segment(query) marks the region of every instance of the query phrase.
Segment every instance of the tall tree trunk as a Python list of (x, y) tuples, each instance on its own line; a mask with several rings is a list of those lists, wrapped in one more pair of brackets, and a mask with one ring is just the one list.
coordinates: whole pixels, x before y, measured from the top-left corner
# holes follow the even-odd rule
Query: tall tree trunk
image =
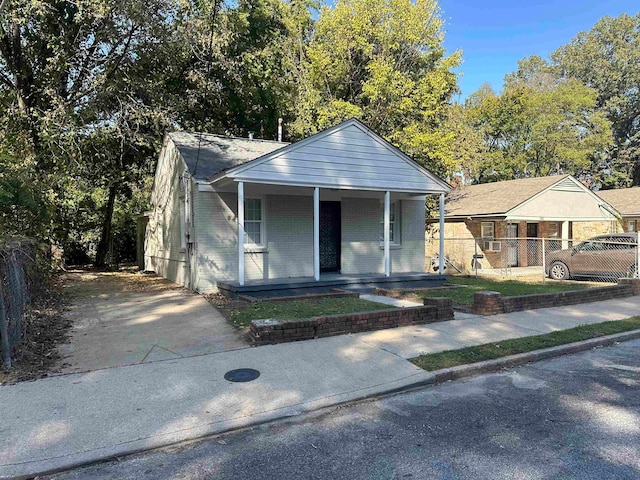
[(105, 268), (107, 265), (107, 257), (112, 234), (112, 220), (115, 203), (115, 200), (117, 192), (117, 186), (115, 183), (110, 185), (108, 200), (104, 216), (100, 240), (97, 247), (95, 263), (93, 264), (98, 268)]

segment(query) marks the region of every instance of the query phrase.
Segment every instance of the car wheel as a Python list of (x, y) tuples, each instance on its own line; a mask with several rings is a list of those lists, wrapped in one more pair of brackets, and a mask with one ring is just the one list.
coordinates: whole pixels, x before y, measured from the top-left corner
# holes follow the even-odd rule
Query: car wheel
[(565, 280), (569, 279), (569, 271), (567, 267), (564, 263), (560, 262), (554, 262), (551, 266), (549, 273), (550, 278), (557, 280)]

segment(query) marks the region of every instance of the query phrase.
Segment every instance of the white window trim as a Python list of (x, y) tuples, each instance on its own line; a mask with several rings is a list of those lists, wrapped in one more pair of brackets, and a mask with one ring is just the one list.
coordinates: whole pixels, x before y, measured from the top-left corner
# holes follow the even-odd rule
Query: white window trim
[[(486, 221), (488, 222), (483, 221), (482, 223), (481, 221), (481, 238), (487, 240), (494, 240), (495, 238), (495, 222), (493, 221)], [(490, 236), (485, 236), (484, 233), (484, 227), (490, 225), (491, 227), (492, 235)]]
[[(395, 228), (393, 230), (395, 234), (396, 238), (390, 241), (390, 248), (395, 249), (400, 248), (401, 244), (401, 213), (400, 200), (394, 201), (396, 202), (391, 202), (390, 209), (390, 213), (393, 212), (394, 221), (390, 221), (390, 225), (393, 224)], [(383, 218), (379, 223), (379, 232), (384, 230), (384, 202), (382, 202), (381, 206)], [(384, 242), (382, 239), (379, 243), (381, 248), (384, 248)]]
[(266, 251), (267, 246), (266, 231), (266, 202), (264, 196), (257, 196), (245, 196), (244, 200), (245, 202), (245, 233), (246, 229), (247, 222), (256, 222), (254, 221), (246, 219), (246, 202), (249, 200), (260, 200), (261, 209), (260, 232), (261, 244), (251, 243), (245, 243), (244, 248), (246, 253), (253, 252), (262, 252)]

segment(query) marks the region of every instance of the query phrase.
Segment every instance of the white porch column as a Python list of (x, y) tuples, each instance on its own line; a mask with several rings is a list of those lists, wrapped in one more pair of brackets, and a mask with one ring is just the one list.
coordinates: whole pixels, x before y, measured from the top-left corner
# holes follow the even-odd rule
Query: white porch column
[(561, 227), (562, 249), (567, 249), (569, 246), (569, 241), (568, 243), (569, 235), (569, 221), (563, 221)]
[(439, 262), (439, 274), (442, 275), (444, 274), (445, 257), (444, 241), (445, 237), (444, 232), (445, 228), (444, 227), (445, 200), (445, 193), (441, 193), (439, 197)]
[(313, 244), (314, 278), (318, 282), (320, 279), (320, 270), (319, 235), (319, 231), (320, 201), (320, 196), (319, 187), (314, 187), (314, 206), (313, 229)]
[(385, 190), (384, 205), (384, 231), (383, 235), (384, 243), (384, 273), (386, 277), (390, 277), (390, 192)]
[(238, 182), (238, 204), (237, 208), (238, 232), (238, 280), (240, 287), (245, 284), (244, 240), (245, 232), (244, 225), (245, 221), (244, 200), (244, 182)]

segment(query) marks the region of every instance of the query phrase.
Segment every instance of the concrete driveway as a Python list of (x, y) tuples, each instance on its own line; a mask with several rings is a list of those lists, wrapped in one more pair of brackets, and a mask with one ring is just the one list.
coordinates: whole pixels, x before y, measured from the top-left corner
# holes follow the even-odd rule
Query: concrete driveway
[(74, 324), (68, 342), (59, 348), (64, 361), (61, 369), (63, 373), (77, 372), (181, 358), (245, 348), (249, 346), (238, 329), (229, 324), (217, 310), (202, 296), (190, 292), (160, 277), (124, 272), (109, 273), (87, 272), (75, 272), (67, 275), (66, 288), (72, 299), (72, 306), (67, 314)]

